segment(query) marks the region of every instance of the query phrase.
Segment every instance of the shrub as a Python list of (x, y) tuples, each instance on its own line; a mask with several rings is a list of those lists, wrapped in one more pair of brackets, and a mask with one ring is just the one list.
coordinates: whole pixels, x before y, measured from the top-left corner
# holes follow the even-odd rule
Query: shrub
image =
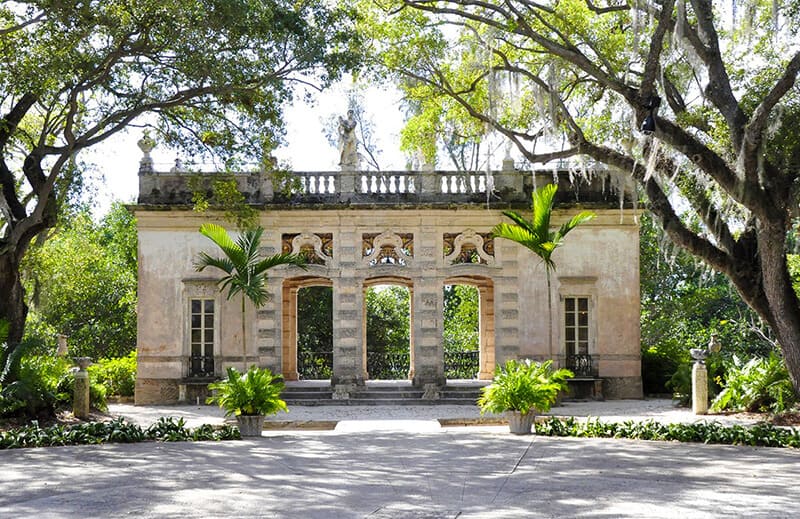
[(102, 359), (88, 368), (91, 380), (104, 386), (106, 391), (106, 395), (123, 396), (134, 396), (134, 394), (137, 366), (136, 352), (131, 352), (125, 357), (109, 359)]
[[(0, 416), (25, 416), (32, 418), (53, 416), (59, 408), (68, 408), (72, 405), (74, 393), (74, 371), (69, 361), (65, 358), (42, 355), (22, 356), (15, 368), (15, 381), (0, 388)], [(106, 392), (104, 386), (90, 379), (90, 401), (92, 406), (100, 410), (106, 410)]]
[(544, 436), (618, 438), (658, 441), (696, 442), (710, 444), (719, 444), (800, 448), (800, 429), (777, 427), (763, 423), (748, 427), (738, 425), (726, 426), (716, 422), (680, 423), (667, 424), (649, 420), (642, 422), (603, 422), (598, 419), (590, 419), (584, 422), (580, 422), (573, 418), (563, 420), (556, 417), (551, 417), (547, 420), (535, 424), (535, 433)]
[(746, 362), (734, 355), (727, 366), (724, 388), (712, 403), (711, 409), (717, 411), (727, 409), (739, 411), (769, 411), (777, 413), (787, 411), (797, 399), (789, 375), (782, 358), (772, 351), (767, 358), (755, 357)]
[(547, 412), (555, 401), (559, 392), (565, 390), (567, 385), (566, 379), (574, 376), (571, 371), (564, 369), (553, 370), (551, 360), (539, 363), (528, 360), (521, 361), (509, 360), (503, 366), (499, 365), (491, 384), (483, 388), (478, 403), (482, 413), (502, 413), (508, 411), (518, 411), (525, 416), (529, 411), (538, 412)]
[(36, 422), (28, 426), (0, 433), (0, 449), (110, 443), (131, 443), (151, 440), (160, 441), (215, 441), (241, 439), (237, 428), (226, 425), (218, 429), (206, 424), (194, 429), (186, 429), (184, 420), (167, 417), (161, 417), (158, 422), (143, 430), (140, 426), (126, 422), (121, 418), (106, 422), (90, 422), (68, 426), (56, 425), (42, 429)]
[(225, 410), (226, 416), (235, 415), (270, 415), (281, 411), (288, 411), (286, 404), (280, 397), (284, 387), (283, 378), (279, 375), (274, 375), (269, 369), (252, 366), (246, 373), (240, 374), (233, 366), (227, 369), (228, 378), (208, 385), (214, 394), (206, 399), (206, 403), (216, 403)]

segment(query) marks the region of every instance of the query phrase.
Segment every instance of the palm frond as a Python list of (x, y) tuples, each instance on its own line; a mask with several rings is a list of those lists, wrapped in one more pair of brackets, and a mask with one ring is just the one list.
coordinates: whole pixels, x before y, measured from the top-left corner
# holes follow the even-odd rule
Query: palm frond
[(262, 259), (255, 264), (253, 269), (255, 273), (261, 273), (276, 266), (285, 265), (290, 265), (299, 267), (307, 271), (307, 261), (303, 256), (292, 254), (283, 253), (267, 257)]
[(537, 235), (537, 230), (533, 227), (532, 223), (521, 215), (513, 211), (504, 211), (502, 214), (512, 220), (516, 225), (526, 230), (533, 235)]
[(595, 213), (588, 211), (583, 211), (572, 217), (570, 221), (565, 223), (560, 227), (559, 231), (559, 235), (562, 237), (575, 228), (580, 225), (586, 222), (591, 220), (596, 217)]
[(549, 234), (550, 219), (552, 214), (553, 203), (557, 187), (555, 184), (548, 184), (535, 190), (532, 194), (532, 218), (531, 223), (536, 233), (543, 238)]
[(199, 255), (199, 259), (194, 264), (195, 270), (199, 272), (203, 271), (206, 267), (214, 267), (219, 269), (230, 275), (236, 267), (228, 258), (219, 258), (213, 257), (203, 251)]

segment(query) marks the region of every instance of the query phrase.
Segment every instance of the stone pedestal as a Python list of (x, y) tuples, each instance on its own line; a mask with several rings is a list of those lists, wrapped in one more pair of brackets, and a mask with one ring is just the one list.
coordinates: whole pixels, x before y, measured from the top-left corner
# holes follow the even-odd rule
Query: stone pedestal
[(692, 369), (692, 410), (695, 415), (703, 415), (707, 414), (708, 408), (708, 379), (707, 370), (705, 364), (700, 362), (695, 362)]
[(84, 369), (79, 369), (74, 376), (74, 386), (73, 409), (73, 413), (76, 418), (87, 419), (89, 416), (90, 402), (89, 379), (88, 372)]

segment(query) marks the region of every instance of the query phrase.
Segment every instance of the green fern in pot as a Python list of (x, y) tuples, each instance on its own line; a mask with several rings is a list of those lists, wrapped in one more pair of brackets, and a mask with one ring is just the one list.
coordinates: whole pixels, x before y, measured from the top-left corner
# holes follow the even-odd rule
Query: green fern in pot
[(215, 403), (225, 410), (226, 416), (235, 415), (237, 419), (242, 436), (260, 436), (265, 416), (288, 410), (286, 403), (280, 398), (284, 385), (282, 377), (274, 375), (270, 370), (252, 366), (246, 373), (241, 374), (233, 367), (227, 368), (227, 379), (210, 384), (208, 388), (214, 392), (205, 402), (210, 403)]
[(551, 359), (542, 363), (526, 360), (510, 360), (498, 368), (491, 384), (483, 388), (478, 403), (482, 413), (508, 414), (511, 432), (517, 434), (529, 434), (536, 412), (544, 413), (549, 411), (552, 405), (557, 399), (560, 392), (567, 389), (567, 379), (575, 375), (567, 369), (553, 369)]

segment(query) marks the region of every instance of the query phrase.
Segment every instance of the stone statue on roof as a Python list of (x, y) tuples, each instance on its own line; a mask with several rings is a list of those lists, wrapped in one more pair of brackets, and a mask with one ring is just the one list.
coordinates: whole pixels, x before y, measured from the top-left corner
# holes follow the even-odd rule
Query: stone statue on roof
[(346, 169), (353, 170), (358, 168), (359, 160), (357, 149), (357, 141), (355, 132), (356, 124), (355, 114), (353, 110), (348, 110), (346, 118), (340, 116), (338, 129), (339, 133), (340, 165), (343, 170)]

